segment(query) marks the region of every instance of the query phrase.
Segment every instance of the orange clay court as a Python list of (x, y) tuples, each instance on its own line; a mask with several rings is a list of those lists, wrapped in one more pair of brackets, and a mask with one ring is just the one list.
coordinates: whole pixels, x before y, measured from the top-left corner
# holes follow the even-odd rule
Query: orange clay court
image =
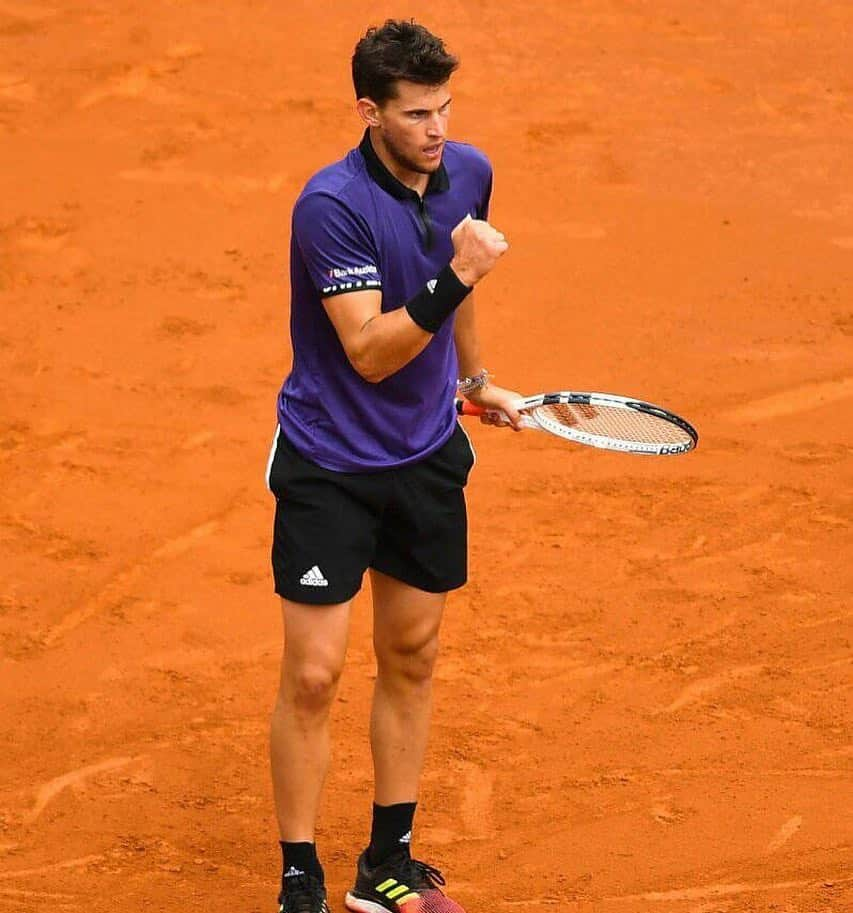
[[(384, 3), (0, 0), (0, 769), (0, 911), (273, 911), (280, 864), (267, 763), (267, 724), (276, 689), (281, 635), (268, 561), (273, 502), (263, 485), (277, 390), (289, 365), (286, 267), (291, 205), (308, 176), (358, 143), (348, 65), (357, 38), (387, 16), (416, 16), (460, 55), (450, 134), (484, 148), (496, 168), (492, 218), (512, 247), (476, 295), (487, 365), (501, 384), (529, 393), (565, 386), (641, 396), (676, 410), (699, 427), (699, 450), (675, 459), (632, 457), (573, 446), (531, 431), (518, 436), (466, 420), (479, 454), (470, 486), (471, 583), (449, 600), (415, 850), (441, 868), (467, 913), (742, 913), (842, 913), (853, 910), (853, 739), (851, 735), (851, 542), (853, 335), (853, 7), (845, 0), (690, 3), (686, 0)], [(334, 755), (318, 839), (337, 913), (369, 826), (371, 784), (366, 711), (373, 671), (366, 593), (358, 599), (346, 669), (333, 715)]]

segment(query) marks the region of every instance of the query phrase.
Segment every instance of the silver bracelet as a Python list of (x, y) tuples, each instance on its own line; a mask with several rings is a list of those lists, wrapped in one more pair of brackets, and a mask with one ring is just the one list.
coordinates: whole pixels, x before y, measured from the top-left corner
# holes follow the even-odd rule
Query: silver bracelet
[(466, 396), (473, 392), (486, 386), (492, 378), (488, 370), (484, 368), (474, 376), (462, 378), (457, 380), (457, 393), (461, 395)]

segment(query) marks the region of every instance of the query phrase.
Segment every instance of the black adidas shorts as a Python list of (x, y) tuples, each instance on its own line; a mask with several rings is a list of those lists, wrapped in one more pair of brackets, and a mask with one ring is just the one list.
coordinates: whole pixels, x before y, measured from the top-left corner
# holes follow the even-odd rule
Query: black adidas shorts
[(425, 460), (400, 468), (368, 473), (334, 472), (321, 467), (301, 457), (280, 431), (273, 446), (269, 471), (269, 486), (276, 499), (272, 559), (276, 593), (296, 603), (333, 604), (348, 601), (360, 589), (364, 572), (370, 567), (424, 591), (441, 593), (462, 586), (467, 580), (467, 518), (463, 490), (475, 458), (466, 434), (458, 425), (448, 442)]

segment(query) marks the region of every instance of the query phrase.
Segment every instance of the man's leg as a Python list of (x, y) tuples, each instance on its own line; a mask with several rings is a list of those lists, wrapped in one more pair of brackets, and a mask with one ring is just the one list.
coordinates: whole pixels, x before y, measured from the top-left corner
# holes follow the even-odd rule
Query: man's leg
[(375, 778), (375, 799), (370, 844), (358, 861), (354, 887), (346, 895), (346, 906), (353, 913), (398, 913), (407, 910), (429, 909), (434, 913), (463, 913), (462, 908), (439, 889), (444, 881), (438, 869), (410, 856), (408, 851), (430, 721), (433, 670), (438, 650), (438, 635), (447, 592), (464, 584), (466, 578), (467, 526), (463, 490), (474, 456), (464, 433), (459, 429), (441, 449), (425, 460), (404, 468), (396, 474), (391, 510), (385, 510), (370, 571), (374, 598), (374, 645), (378, 667), (371, 719), (371, 741)]
[(279, 690), (271, 724), (271, 764), (275, 803), (282, 841), (313, 843), (315, 823), (321, 791), (329, 764), (329, 711), (345, 659), (351, 602), (334, 605), (304, 605), (282, 599), (285, 642)]
[(378, 666), (371, 719), (371, 739), (375, 776), (375, 800), (370, 847), (359, 858), (355, 886), (346, 896), (346, 906), (353, 913), (401, 913), (403, 909), (430, 910), (436, 913), (465, 913), (459, 905), (440, 891), (443, 879), (439, 871), (409, 857), (408, 849), (427, 740), (431, 707), (432, 673), (438, 649), (438, 635), (446, 594), (425, 592), (371, 568), (374, 603), (374, 642)]
[(374, 646), (377, 662), (377, 672), (371, 716), (370, 734), (375, 776), (375, 798), (379, 805), (416, 801), (427, 741), (432, 698), (432, 674), (438, 650), (438, 636), (446, 595), (424, 592), (375, 570), (370, 570), (374, 604)]
[(378, 669), (373, 699), (370, 730), (375, 779), (375, 807), (370, 853), (371, 861), (375, 863), (399, 847), (399, 841), (410, 831), (426, 749), (432, 699), (432, 673), (438, 649), (438, 634), (446, 597), (441, 594), (425, 592), (372, 569), (371, 576), (374, 605), (374, 645)]

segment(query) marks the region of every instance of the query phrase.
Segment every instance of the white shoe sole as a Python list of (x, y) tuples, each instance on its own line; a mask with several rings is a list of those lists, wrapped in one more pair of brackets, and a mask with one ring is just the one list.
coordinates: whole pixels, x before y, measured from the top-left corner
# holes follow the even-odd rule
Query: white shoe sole
[(389, 913), (388, 909), (384, 905), (361, 898), (356, 897), (348, 891), (345, 897), (345, 907), (354, 913)]

